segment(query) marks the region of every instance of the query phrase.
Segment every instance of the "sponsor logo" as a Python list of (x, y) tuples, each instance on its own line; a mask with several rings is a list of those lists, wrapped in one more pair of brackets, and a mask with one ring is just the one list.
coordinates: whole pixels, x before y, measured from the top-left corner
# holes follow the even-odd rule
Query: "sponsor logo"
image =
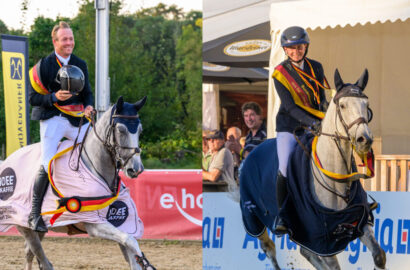
[(22, 78), (22, 59), (18, 57), (11, 57), (10, 60), (10, 75), (11, 79), (16, 80), (21, 80)]
[(202, 230), (203, 248), (223, 248), (224, 229), (225, 223), (225, 217), (217, 217), (213, 218), (213, 222), (210, 217), (205, 217), (203, 221)]
[(227, 55), (235, 57), (240, 57), (251, 56), (261, 54), (271, 49), (271, 42), (268, 40), (254, 39), (256, 40), (245, 40), (232, 43), (228, 45), (224, 48), (224, 53)]
[(222, 72), (230, 70), (230, 67), (219, 65), (214, 64), (206, 62), (203, 62), (203, 70), (206, 70), (216, 72)]
[(111, 204), (108, 210), (107, 215), (106, 217), (108, 222), (109, 222), (116, 227), (118, 227), (122, 225), (126, 220), (129, 214), (128, 207), (124, 202), (120, 201), (116, 201), (112, 204)]
[(9, 167), (7, 167), (1, 172), (0, 177), (0, 199), (2, 200), (6, 200), (12, 196), (14, 192), (16, 185), (17, 180), (16, 175), (13, 169)]
[(181, 188), (181, 204), (179, 204), (177, 199), (173, 195), (169, 193), (165, 193), (161, 195), (160, 200), (160, 204), (162, 208), (168, 209), (172, 209), (175, 207), (182, 216), (192, 223), (201, 227), (202, 223), (202, 219), (198, 219), (187, 213), (187, 208), (193, 209), (197, 207), (202, 209), (202, 193), (195, 197), (193, 194), (187, 192), (185, 188)]

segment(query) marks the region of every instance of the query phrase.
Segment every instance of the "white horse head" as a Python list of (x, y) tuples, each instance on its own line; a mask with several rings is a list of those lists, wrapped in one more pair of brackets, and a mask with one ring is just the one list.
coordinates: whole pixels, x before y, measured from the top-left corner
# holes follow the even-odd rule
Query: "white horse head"
[(139, 137), (142, 131), (142, 125), (139, 117), (138, 112), (144, 105), (146, 101), (146, 97), (145, 97), (133, 104), (124, 103), (121, 96), (113, 108), (115, 110), (111, 116), (111, 123), (114, 129), (112, 138), (111, 139), (115, 150), (116, 158), (127, 177), (135, 178), (144, 171), (144, 167), (141, 160), (139, 144)]
[(369, 151), (373, 141), (373, 135), (368, 125), (371, 116), (370, 113), (368, 98), (363, 92), (368, 80), (368, 73), (367, 68), (355, 84), (345, 84), (342, 79), (337, 69), (335, 70), (335, 83), (337, 92), (330, 105), (323, 123), (324, 133), (334, 134), (344, 139), (352, 145), (357, 153), (361, 155)]
[[(91, 153), (93, 166), (88, 166), (95, 168), (98, 173), (103, 176), (110, 186), (114, 168), (121, 168), (126, 176), (130, 178), (136, 178), (144, 169), (140, 155), (141, 150), (139, 147), (139, 137), (142, 131), (142, 125), (138, 113), (145, 103), (147, 98), (145, 97), (133, 104), (125, 102), (121, 96), (109, 111), (104, 113), (95, 126), (91, 140), (85, 140), (85, 146)], [(97, 147), (94, 145), (100, 145)]]

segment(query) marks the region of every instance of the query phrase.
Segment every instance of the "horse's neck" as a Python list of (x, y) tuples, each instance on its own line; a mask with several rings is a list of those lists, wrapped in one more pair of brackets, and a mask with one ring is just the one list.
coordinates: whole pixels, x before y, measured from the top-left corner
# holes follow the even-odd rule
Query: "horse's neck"
[[(340, 140), (340, 151), (337, 145), (333, 138), (322, 134), (318, 139), (317, 144), (317, 155), (323, 168), (328, 171), (340, 174), (346, 174), (350, 173), (352, 161), (352, 149), (350, 143), (345, 140)], [(314, 181), (314, 187), (318, 200), (326, 207), (334, 209), (344, 209), (347, 203), (340, 197), (333, 194), (324, 188), (318, 181)], [(346, 195), (350, 187), (350, 183), (340, 183), (333, 180), (326, 176), (317, 169), (313, 163), (312, 164), (314, 173), (313, 177), (319, 178), (319, 181), (326, 181), (325, 185), (335, 191), (339, 194)], [(330, 106), (325, 118), (323, 119), (322, 126), (323, 127), (322, 132), (329, 134), (335, 134), (338, 128), (339, 132), (342, 132), (343, 128), (340, 124), (337, 128), (335, 124), (336, 123), (335, 118), (336, 115), (335, 106)]]
[(81, 152), (81, 157), (88, 169), (96, 175), (102, 177), (107, 183), (111, 187), (114, 179), (115, 171), (115, 167), (110, 153), (103, 144), (97, 137), (96, 132), (97, 132), (99, 137), (104, 140), (106, 132), (107, 126), (101, 125), (105, 121), (104, 116), (98, 121), (101, 123), (95, 126), (90, 132), (84, 142), (84, 149), (82, 153)]

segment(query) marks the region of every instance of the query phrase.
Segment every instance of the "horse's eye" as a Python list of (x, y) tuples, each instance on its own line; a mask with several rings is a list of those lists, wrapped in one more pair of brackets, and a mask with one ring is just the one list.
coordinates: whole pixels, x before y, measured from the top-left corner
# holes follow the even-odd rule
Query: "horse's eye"
[(118, 127), (118, 131), (123, 134), (127, 132), (127, 128), (125, 126), (119, 125)]
[(340, 108), (343, 109), (347, 108), (346, 107), (345, 104), (340, 104)]

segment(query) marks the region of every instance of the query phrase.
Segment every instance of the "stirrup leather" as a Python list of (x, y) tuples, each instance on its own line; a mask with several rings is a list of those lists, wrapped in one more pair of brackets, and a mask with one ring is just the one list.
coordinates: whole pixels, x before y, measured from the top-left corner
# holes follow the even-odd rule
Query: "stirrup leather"
[(146, 257), (145, 256), (143, 252), (142, 251), (142, 256), (135, 255), (136, 260), (138, 264), (142, 267), (143, 270), (156, 270), (156, 268), (152, 265), (150, 263)]

